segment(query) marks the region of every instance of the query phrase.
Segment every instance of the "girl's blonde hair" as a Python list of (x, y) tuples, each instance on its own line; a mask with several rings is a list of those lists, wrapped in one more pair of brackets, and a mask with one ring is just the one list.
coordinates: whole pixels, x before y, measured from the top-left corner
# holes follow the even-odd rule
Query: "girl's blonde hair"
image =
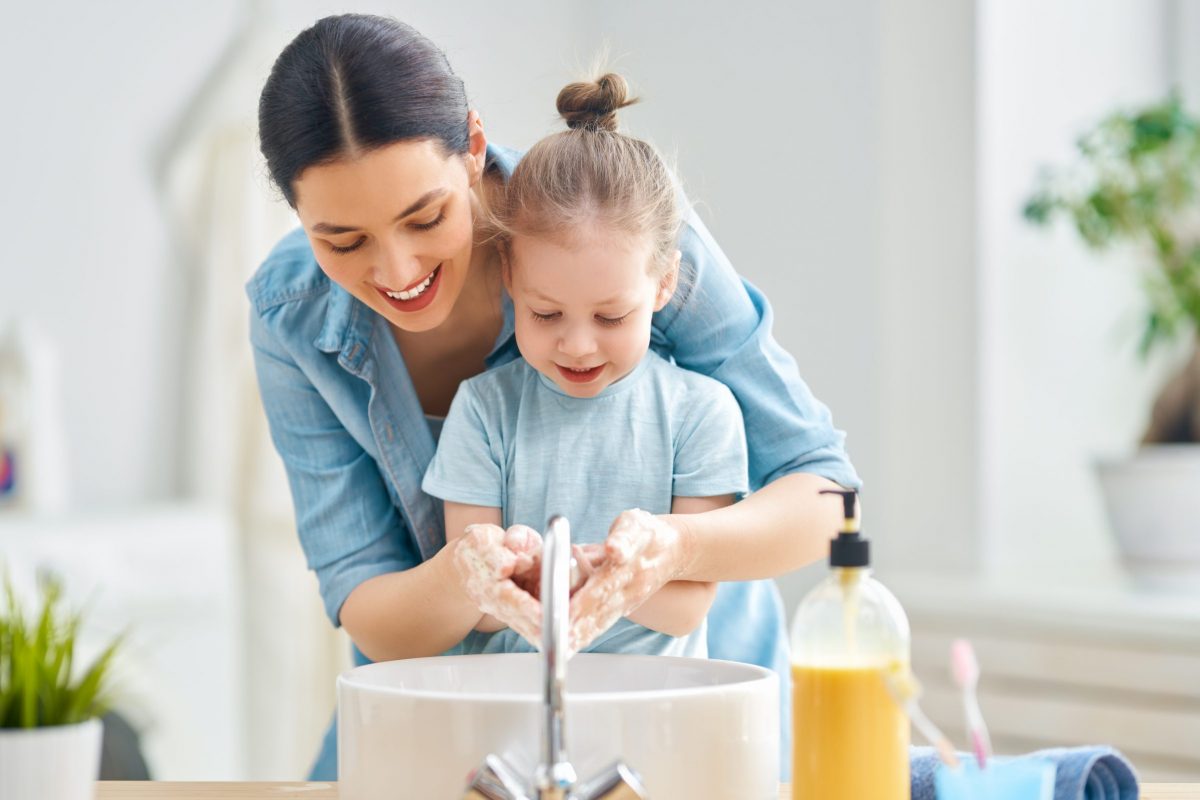
[(652, 243), (651, 273), (661, 278), (672, 265), (682, 218), (672, 173), (659, 153), (648, 143), (617, 131), (617, 111), (636, 102), (622, 76), (609, 72), (590, 82), (574, 82), (561, 89), (556, 104), (569, 129), (542, 139), (523, 156), (499, 196), (491, 199), (489, 211), (503, 250), (509, 240), (515, 234), (543, 237), (569, 237), (572, 230), (594, 223), (638, 237), (647, 236)]

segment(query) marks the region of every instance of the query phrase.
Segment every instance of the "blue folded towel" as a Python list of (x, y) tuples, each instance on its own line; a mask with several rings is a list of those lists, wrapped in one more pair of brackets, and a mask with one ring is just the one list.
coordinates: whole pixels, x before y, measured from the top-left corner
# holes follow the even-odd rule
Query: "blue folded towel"
[[(1015, 759), (1038, 758), (1053, 762), (1057, 768), (1054, 795), (1054, 800), (1138, 800), (1138, 783), (1133, 767), (1125, 757), (1112, 747), (1088, 747), (1048, 749), (1016, 757), (997, 757), (1000, 762)], [(910, 752), (912, 785), (911, 800), (936, 800), (934, 776), (940, 762), (932, 747), (913, 747)], [(973, 755), (959, 753), (961, 759), (974, 759)]]

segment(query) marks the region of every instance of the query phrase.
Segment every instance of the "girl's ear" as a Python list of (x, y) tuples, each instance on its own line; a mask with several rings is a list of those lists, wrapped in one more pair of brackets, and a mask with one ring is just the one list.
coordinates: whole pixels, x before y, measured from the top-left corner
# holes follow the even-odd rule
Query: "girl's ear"
[(506, 290), (511, 297), (512, 292), (512, 286), (511, 263), (508, 244), (505, 240), (497, 243), (497, 251), (500, 261), (502, 282)]
[(672, 254), (670, 267), (660, 280), (656, 296), (654, 310), (659, 311), (668, 303), (674, 294), (677, 287), (681, 257), (681, 252), (677, 250)]

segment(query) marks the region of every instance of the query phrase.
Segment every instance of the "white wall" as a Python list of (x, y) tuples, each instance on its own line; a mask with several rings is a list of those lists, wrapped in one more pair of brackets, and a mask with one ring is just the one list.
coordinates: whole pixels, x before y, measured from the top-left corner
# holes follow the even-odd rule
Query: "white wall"
[(177, 403), (182, 369), (177, 359), (183, 333), (175, 323), (181, 310), (174, 292), (168, 242), (150, 174), (158, 139), (217, 55), (234, 21), (233, 2), (143, 3), (121, 0), (109, 3), (21, 3), (7, 9), (0, 31), (0, 73), (5, 74), (5, 122), (0, 128), (0, 149), (5, 159), (4, 179), (0, 184), (0, 213), (7, 230), (0, 274), (0, 322), (17, 313), (36, 324), (59, 350), (72, 485), (81, 504), (95, 506), (163, 496), (172, 489), (177, 441), (173, 406)]
[(1127, 454), (1137, 443), (1157, 383), (1168, 363), (1162, 358), (1144, 370), (1134, 356), (1142, 309), (1135, 267), (1142, 254), (1122, 251), (1100, 257), (1086, 250), (1067, 222), (1046, 230), (1030, 227), (1019, 214), (1040, 166), (1070, 161), (1076, 137), (1115, 107), (1132, 107), (1164, 98), (1170, 82), (1170, 6), (1133, 0), (1074, 0), (1050, 4), (1027, 0), (997, 0), (980, 4), (980, 239), (984, 444), (982, 454), (986, 493), (983, 517), (991, 564), (1002, 567), (1040, 559), (1051, 563), (1065, 558), (1094, 560), (1112, 552), (1102, 506), (1090, 466), (1094, 458)]

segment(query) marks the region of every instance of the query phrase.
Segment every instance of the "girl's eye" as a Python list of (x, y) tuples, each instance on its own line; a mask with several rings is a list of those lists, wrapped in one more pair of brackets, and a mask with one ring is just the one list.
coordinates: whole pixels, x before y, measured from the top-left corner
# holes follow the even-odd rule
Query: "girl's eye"
[(342, 247), (329, 243), (329, 247), (332, 252), (339, 254), (343, 254), (351, 252), (358, 249), (362, 245), (365, 240), (365, 236), (364, 238), (360, 238), (350, 245)]
[(560, 312), (555, 312), (548, 314), (542, 314), (532, 310), (530, 310), (531, 316), (536, 320), (542, 322), (549, 322), (555, 320), (561, 315)]
[(621, 324), (629, 315), (628, 313), (618, 318), (610, 318), (597, 315), (594, 319), (601, 324), (607, 326), (616, 326)]
[(416, 230), (421, 231), (427, 231), (436, 227), (444, 221), (445, 217), (444, 211), (438, 213), (437, 217), (429, 222), (423, 223), (412, 223), (411, 227)]

